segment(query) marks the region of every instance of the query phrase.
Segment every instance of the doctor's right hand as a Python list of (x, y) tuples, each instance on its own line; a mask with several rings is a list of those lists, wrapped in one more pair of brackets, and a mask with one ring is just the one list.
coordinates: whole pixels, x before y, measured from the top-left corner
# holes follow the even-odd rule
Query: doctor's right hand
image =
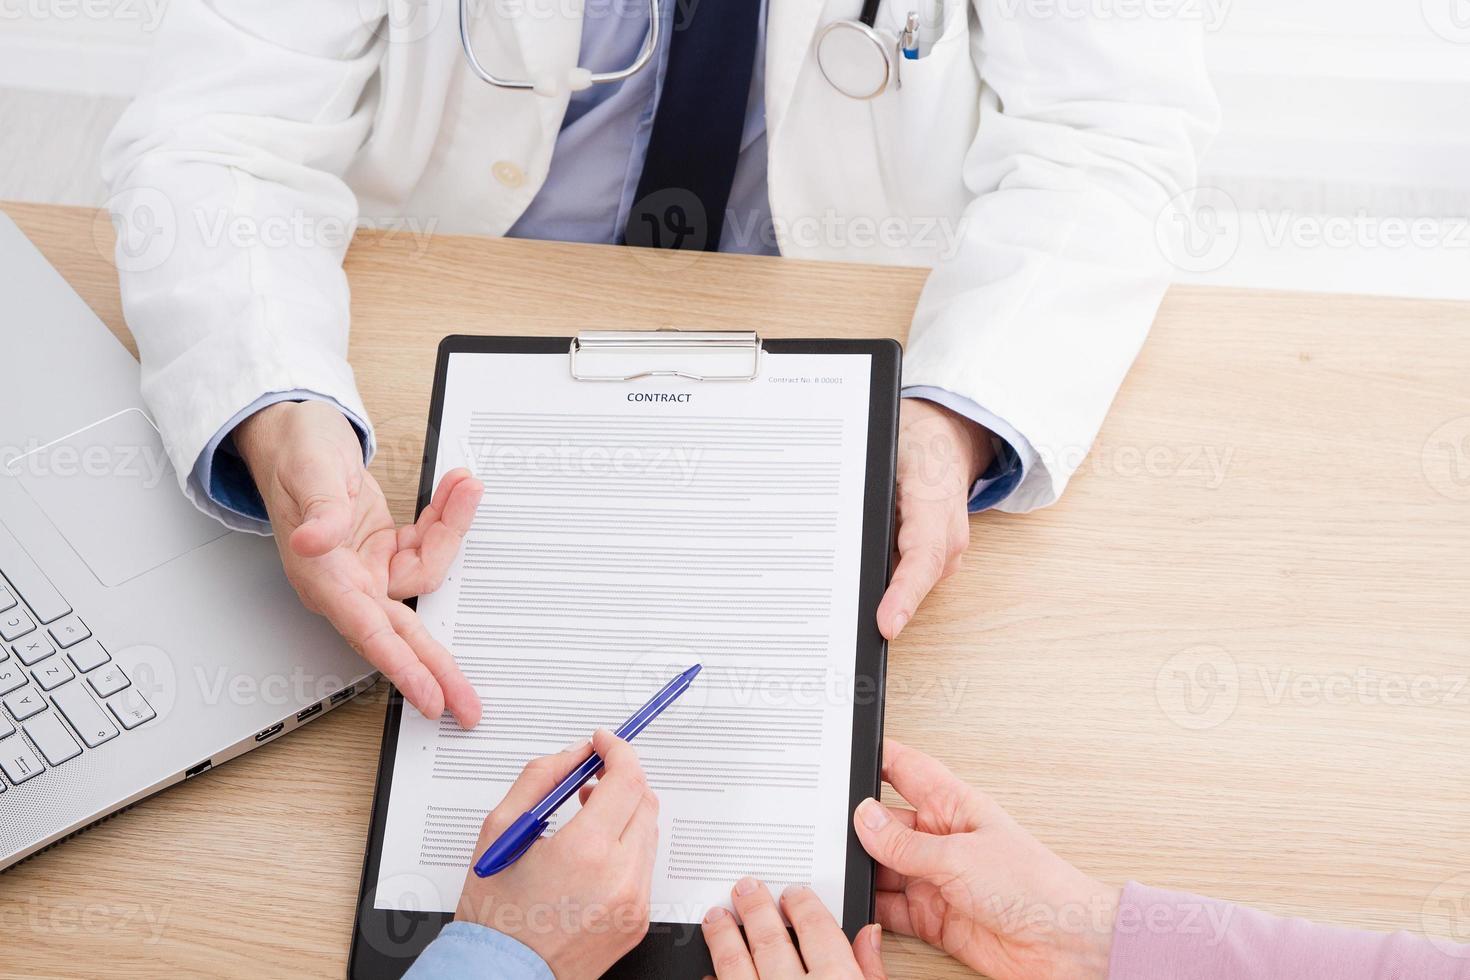
[(379, 484), (365, 467), (356, 431), (340, 411), (325, 402), (280, 402), (253, 414), (235, 429), (234, 440), (266, 505), (286, 574), (307, 608), (326, 617), (355, 650), (393, 682), (408, 701), (429, 718), (439, 718), (446, 706), (464, 728), (476, 726), (482, 713), (479, 698), (448, 650), (436, 641), (402, 599), (431, 592), (440, 585), (472, 520), (484, 488), (464, 470), (447, 473), (416, 524), (396, 527)]

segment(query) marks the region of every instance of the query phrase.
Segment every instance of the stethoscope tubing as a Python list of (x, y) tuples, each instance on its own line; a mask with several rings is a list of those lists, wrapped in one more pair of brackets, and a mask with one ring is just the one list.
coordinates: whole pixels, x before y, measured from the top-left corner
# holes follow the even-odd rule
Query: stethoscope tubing
[[(632, 76), (646, 67), (656, 53), (661, 37), (662, 0), (649, 0), (649, 28), (643, 45), (634, 61), (624, 68), (614, 71), (593, 73), (576, 68), (568, 73), (567, 84), (573, 88), (583, 88), (591, 84), (618, 82)], [(459, 0), (459, 32), (463, 52), (472, 71), (479, 79), (498, 88), (523, 91), (540, 91), (548, 95), (548, 89), (554, 90), (561, 80), (538, 84), (537, 80), (503, 78), (488, 70), (478, 59), (471, 35), (471, 0)], [(871, 93), (844, 93), (858, 99), (869, 99), (879, 94), (886, 88), (893, 73), (892, 61), (888, 54), (886, 42), (877, 34), (875, 27), (877, 16), (882, 0), (864, 0), (858, 20), (831, 24), (821, 32), (818, 45), (833, 28), (846, 25), (860, 29), (873, 46), (884, 66), (882, 81)]]
[[(659, 45), (662, 29), (661, 0), (648, 0), (649, 14), (649, 28), (642, 47), (636, 59), (623, 69), (607, 72), (587, 73), (586, 78), (590, 84), (617, 82), (630, 77), (644, 68), (652, 59)], [(500, 88), (516, 90), (533, 90), (538, 87), (534, 80), (508, 79), (497, 76), (484, 67), (477, 57), (471, 35), (470, 0), (459, 0), (459, 30), (462, 47), (471, 70), (483, 81)]]

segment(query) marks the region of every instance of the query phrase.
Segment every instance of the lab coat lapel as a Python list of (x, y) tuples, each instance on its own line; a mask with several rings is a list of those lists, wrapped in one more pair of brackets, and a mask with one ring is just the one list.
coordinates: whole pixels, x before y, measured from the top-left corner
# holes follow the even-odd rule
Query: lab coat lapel
[(577, 65), (585, 5), (584, 0), (521, 0), (523, 7), (512, 19), (528, 78), (532, 80), (550, 80), (556, 87), (556, 96), (549, 97), (539, 94), (526, 96), (535, 100), (539, 108), (544, 140), (554, 141), (560, 128), (570, 93), (566, 90), (566, 75), (569, 69)]
[(829, 11), (853, 6), (852, 16), (856, 16), (859, 0), (769, 0), (765, 75), (767, 128), (769, 134), (775, 134), (780, 128), (801, 73), (810, 56), (813, 39), (819, 25), (835, 15)]

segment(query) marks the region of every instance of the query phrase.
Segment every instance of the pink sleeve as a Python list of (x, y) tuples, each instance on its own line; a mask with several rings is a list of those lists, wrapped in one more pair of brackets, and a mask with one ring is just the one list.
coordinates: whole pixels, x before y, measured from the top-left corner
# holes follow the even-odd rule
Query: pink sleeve
[(1470, 980), (1470, 948), (1438, 939), (1428, 939), (1403, 932), (1389, 934), (1358, 931), (1278, 917), (1227, 902), (1156, 889), (1131, 882), (1125, 886), (1115, 923), (1109, 980), (1301, 980), (1305, 978), (1339, 978), (1353, 980)]

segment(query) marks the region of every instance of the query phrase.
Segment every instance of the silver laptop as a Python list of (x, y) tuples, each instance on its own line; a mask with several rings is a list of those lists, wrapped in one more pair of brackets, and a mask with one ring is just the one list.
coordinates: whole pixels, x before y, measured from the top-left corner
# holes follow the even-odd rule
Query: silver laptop
[(172, 784), (190, 778), (307, 723), (372, 686), (377, 676), (321, 619), (305, 611), (285, 579), (272, 540), (228, 531), (186, 502), (141, 397), (138, 364), (9, 219), (0, 214), (0, 870), (9, 867)]

